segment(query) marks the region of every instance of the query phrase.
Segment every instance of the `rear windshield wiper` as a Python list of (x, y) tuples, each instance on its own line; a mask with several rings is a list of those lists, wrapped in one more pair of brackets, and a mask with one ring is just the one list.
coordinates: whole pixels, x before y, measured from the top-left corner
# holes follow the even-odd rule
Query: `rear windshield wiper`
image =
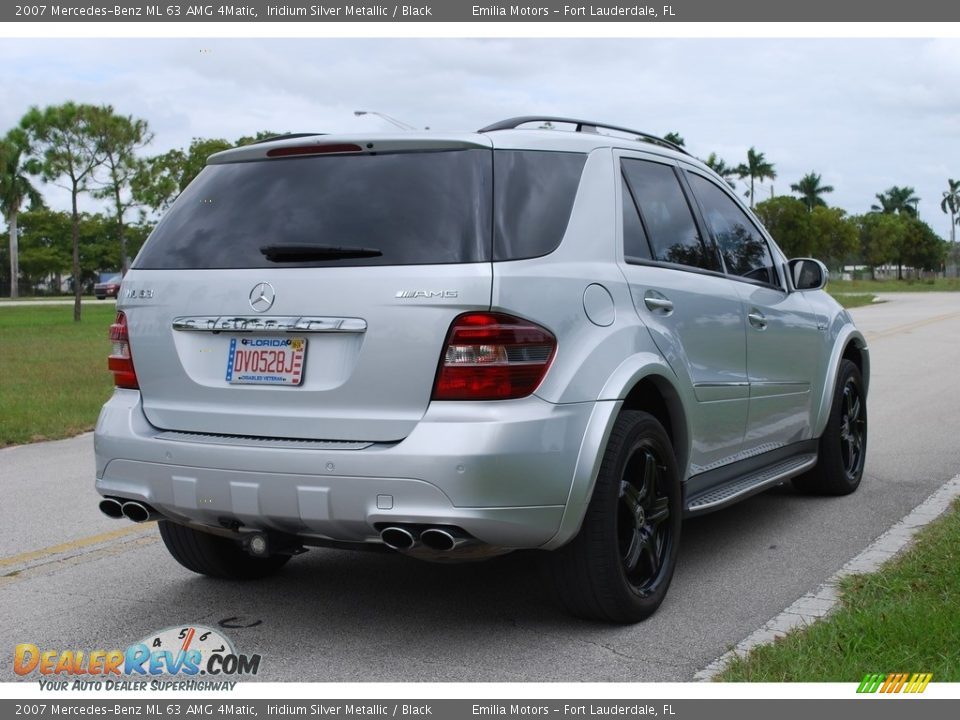
[(316, 260), (327, 260), (365, 258), (382, 256), (382, 251), (372, 248), (301, 243), (288, 243), (266, 245), (259, 248), (261, 253), (271, 262), (300, 262)]

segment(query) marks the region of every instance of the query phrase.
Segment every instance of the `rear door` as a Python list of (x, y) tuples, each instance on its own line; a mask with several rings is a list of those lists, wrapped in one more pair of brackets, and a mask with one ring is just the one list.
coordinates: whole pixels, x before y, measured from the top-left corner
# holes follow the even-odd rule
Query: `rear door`
[(746, 423), (748, 404), (745, 331), (740, 299), (731, 281), (723, 275), (713, 242), (700, 230), (674, 164), (624, 154), (620, 159), (624, 257), (622, 268), (629, 284), (635, 306), (658, 347), (681, 381), (692, 386), (697, 402), (691, 414), (693, 442), (690, 473), (694, 475), (733, 460), (740, 449)]
[[(405, 437), (427, 410), (443, 343), (453, 318), (463, 311), (489, 308), (491, 288), (491, 150), (479, 144), (451, 143), (445, 147), (394, 146), (390, 152), (369, 152), (321, 138), (303, 152), (209, 165), (180, 197), (146, 243), (126, 279), (120, 305), (128, 317), (131, 347), (147, 419), (156, 427), (179, 431), (267, 437), (394, 442)], [(318, 142), (333, 149), (317, 152)]]

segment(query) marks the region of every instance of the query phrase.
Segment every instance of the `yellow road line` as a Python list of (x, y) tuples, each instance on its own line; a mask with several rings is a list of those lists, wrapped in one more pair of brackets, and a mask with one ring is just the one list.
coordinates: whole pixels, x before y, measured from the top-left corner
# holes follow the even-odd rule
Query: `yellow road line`
[(142, 534), (145, 529), (155, 527), (154, 521), (140, 524), (130, 525), (117, 530), (86, 537), (64, 543), (3, 558), (0, 558), (0, 568), (23, 564), (72, 551), (138, 534)]
[(864, 334), (870, 340), (879, 339), (883, 338), (942, 321), (960, 317), (960, 312), (953, 312), (913, 322), (891, 328), (880, 332), (869, 331)]

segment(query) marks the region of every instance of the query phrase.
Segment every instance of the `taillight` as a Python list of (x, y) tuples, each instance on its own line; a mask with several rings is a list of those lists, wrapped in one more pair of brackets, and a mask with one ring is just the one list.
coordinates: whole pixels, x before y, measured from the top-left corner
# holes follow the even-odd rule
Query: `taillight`
[(432, 399), (437, 400), (495, 400), (519, 398), (531, 394), (541, 382), (551, 363), (556, 347), (556, 339), (548, 330), (531, 322), (501, 313), (478, 312), (460, 315), (452, 323), (442, 354)]
[(110, 327), (109, 334), (112, 345), (112, 349), (108, 359), (108, 368), (113, 373), (116, 387), (134, 389), (139, 389), (138, 381), (132, 358), (129, 341), (127, 322), (125, 314), (121, 311), (117, 313), (115, 321)]

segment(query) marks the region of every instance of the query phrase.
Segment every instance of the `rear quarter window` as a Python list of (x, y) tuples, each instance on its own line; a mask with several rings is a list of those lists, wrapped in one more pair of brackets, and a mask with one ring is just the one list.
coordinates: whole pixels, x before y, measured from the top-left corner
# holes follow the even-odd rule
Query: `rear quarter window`
[(523, 259), (544, 256), (554, 251), (559, 245), (565, 233), (587, 156), (582, 153), (498, 150), (494, 152), (494, 237), (493, 258), (498, 261)]

